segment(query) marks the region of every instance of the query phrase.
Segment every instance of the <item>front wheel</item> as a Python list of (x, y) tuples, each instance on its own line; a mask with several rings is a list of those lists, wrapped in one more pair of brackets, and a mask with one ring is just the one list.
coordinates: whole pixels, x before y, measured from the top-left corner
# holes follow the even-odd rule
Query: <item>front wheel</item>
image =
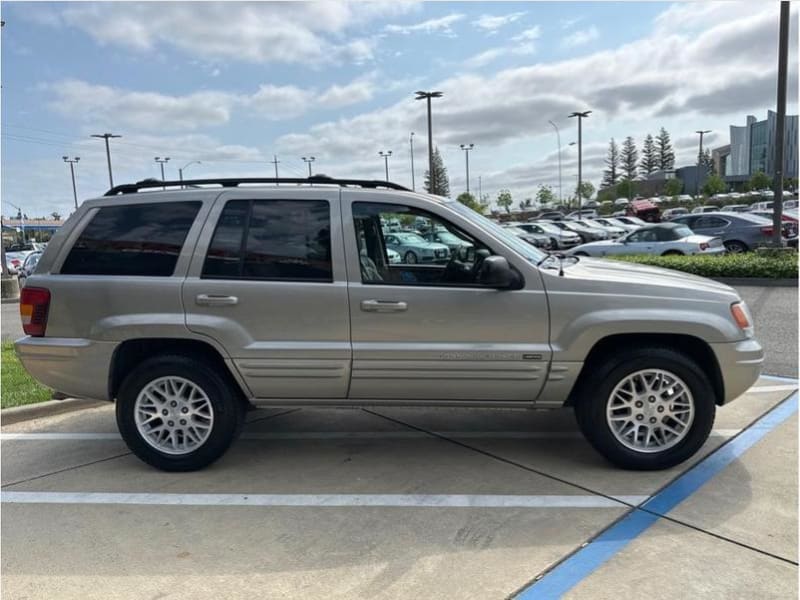
[(418, 262), (417, 257), (415, 253), (411, 251), (408, 251), (405, 255), (404, 259), (407, 264), (415, 264)]
[(748, 246), (744, 243), (740, 241), (736, 240), (732, 240), (724, 242), (724, 246), (729, 253), (743, 253), (748, 251)]
[(165, 355), (148, 359), (134, 369), (123, 381), (118, 394), (116, 409), (117, 424), (124, 440), (133, 453), (146, 463), (165, 471), (190, 471), (200, 469), (212, 463), (224, 454), (241, 429), (244, 418), (244, 404), (238, 396), (238, 392), (225, 377), (207, 364), (184, 357)]
[(682, 256), (683, 252), (676, 250), (668, 250), (661, 255), (664, 256)]
[(576, 416), (582, 432), (595, 449), (618, 467), (637, 470), (653, 470), (669, 468), (683, 462), (697, 452), (709, 436), (715, 417), (715, 393), (703, 371), (690, 357), (670, 349), (653, 347), (617, 353), (593, 366), (581, 383), (575, 405)]

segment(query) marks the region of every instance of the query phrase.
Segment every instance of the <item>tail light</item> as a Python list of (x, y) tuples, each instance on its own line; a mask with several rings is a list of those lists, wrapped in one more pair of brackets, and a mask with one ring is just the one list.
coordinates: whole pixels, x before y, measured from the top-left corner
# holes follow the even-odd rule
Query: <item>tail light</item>
[(761, 228), (761, 232), (766, 235), (771, 236), (773, 233), (773, 227), (769, 226), (771, 227), (763, 227)]
[(20, 314), (24, 333), (31, 336), (38, 337), (44, 337), (47, 323), (51, 295), (49, 289), (30, 287), (22, 287), (20, 298)]
[(699, 249), (702, 251), (706, 250), (709, 248), (709, 244), (704, 242), (699, 244)]

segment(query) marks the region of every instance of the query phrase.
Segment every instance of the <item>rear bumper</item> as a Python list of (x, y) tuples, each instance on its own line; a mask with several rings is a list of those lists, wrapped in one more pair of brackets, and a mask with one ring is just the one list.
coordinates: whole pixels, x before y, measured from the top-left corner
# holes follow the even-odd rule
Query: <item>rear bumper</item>
[(108, 387), (111, 359), (118, 342), (103, 342), (78, 338), (31, 337), (26, 336), (15, 341), (15, 350), (24, 367), (35, 380), (69, 397), (109, 400)]
[(728, 403), (741, 395), (757, 381), (760, 375), (764, 358), (764, 352), (758, 341), (754, 339), (748, 339), (737, 342), (727, 343), (714, 343), (710, 344), (719, 364), (724, 386), (724, 394), (723, 403)]

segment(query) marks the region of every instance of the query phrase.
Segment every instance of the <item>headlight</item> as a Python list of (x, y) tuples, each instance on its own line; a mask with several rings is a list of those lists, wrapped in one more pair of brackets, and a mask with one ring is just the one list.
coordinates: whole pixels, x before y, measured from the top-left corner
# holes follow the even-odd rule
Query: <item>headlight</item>
[(744, 301), (739, 301), (732, 304), (730, 308), (732, 317), (737, 325), (748, 337), (752, 337), (754, 334), (754, 329), (752, 317), (748, 308)]

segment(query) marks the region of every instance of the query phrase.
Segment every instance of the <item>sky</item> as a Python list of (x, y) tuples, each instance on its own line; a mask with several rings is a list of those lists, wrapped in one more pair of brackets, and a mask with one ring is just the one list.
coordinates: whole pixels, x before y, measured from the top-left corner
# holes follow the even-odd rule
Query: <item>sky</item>
[[(639, 148), (645, 135), (665, 127), (673, 137), (678, 167), (696, 161), (698, 129), (711, 130), (704, 142), (712, 148), (729, 142), (729, 125), (742, 124), (749, 113), (761, 120), (776, 103), (778, 5), (777, 1), (676, 3), (642, 2), (275, 2), (2, 2), (1, 123), (2, 215), (14, 215), (19, 205), (29, 217), (71, 213), (73, 202), (69, 168), (61, 156), (81, 157), (76, 169), (79, 202), (103, 194), (109, 188), (104, 143), (89, 135), (109, 132), (123, 136), (110, 142), (115, 184), (161, 176), (155, 157), (169, 157), (165, 176), (177, 180), (179, 168), (190, 163), (184, 177), (274, 176), (274, 156), (281, 176), (296, 177), (308, 174), (302, 157), (315, 156), (312, 172), (341, 177), (384, 179), (384, 161), (378, 152), (391, 150), (389, 179), (412, 187), (409, 135), (414, 132), (415, 181), (419, 190), (428, 163), (425, 103), (413, 100), (415, 90), (442, 90), (443, 97), (433, 102), (433, 138), (448, 169), (453, 197), (466, 188), (464, 144), (470, 144), (470, 189), (495, 197), (500, 189), (509, 188), (516, 203), (546, 184), (559, 191), (557, 126), (560, 130), (563, 196), (574, 188), (577, 175), (577, 120), (566, 117), (573, 111), (593, 111), (583, 126), (583, 174), (598, 187), (609, 140), (633, 136)], [(789, 113), (797, 114), (797, 13), (792, 11)]]

